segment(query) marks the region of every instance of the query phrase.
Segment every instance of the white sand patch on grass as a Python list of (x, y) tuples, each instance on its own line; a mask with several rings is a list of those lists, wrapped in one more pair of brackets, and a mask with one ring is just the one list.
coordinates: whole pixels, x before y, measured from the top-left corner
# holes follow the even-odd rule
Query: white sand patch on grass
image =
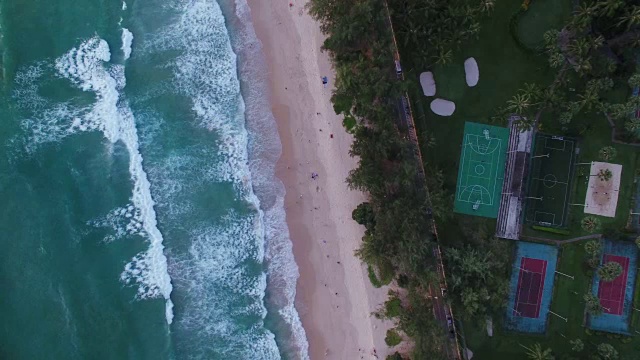
[(434, 96), (436, 93), (436, 85), (433, 74), (432, 72), (425, 72), (421, 73), (419, 78), (422, 89), (425, 96)]
[[(622, 165), (602, 162), (592, 162), (587, 192), (585, 200), (585, 213), (609, 217), (615, 217), (617, 206), (620, 184), (622, 169)], [(612, 176), (608, 181), (599, 178), (598, 173), (602, 170), (607, 170), (611, 170)]]
[(456, 107), (454, 102), (448, 100), (437, 98), (431, 102), (430, 107), (433, 112), (438, 115), (443, 116), (451, 116), (454, 112)]
[(466, 82), (469, 87), (473, 87), (476, 86), (479, 80), (479, 70), (478, 65), (475, 58), (471, 57), (466, 59), (464, 63)]

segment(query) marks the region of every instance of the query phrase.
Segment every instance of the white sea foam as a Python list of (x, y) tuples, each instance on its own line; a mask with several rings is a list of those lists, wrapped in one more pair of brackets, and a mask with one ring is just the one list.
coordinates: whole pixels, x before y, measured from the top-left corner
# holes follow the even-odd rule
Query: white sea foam
[[(127, 29), (126, 28), (122, 28), (122, 37), (121, 35), (122, 43), (121, 49), (122, 51), (124, 56), (124, 60), (126, 60), (130, 57), (132, 49), (133, 34)], [(122, 6), (126, 8), (126, 5)]]
[(122, 4), (122, 9), (123, 11), (127, 10), (127, 5), (125, 1), (123, 1)]
[[(265, 310), (259, 301), (237, 300), (249, 297), (254, 299), (262, 298), (266, 285), (265, 275), (256, 276), (248, 273), (247, 262), (257, 263), (262, 261), (258, 248), (251, 245), (259, 240), (260, 233), (256, 226), (260, 223), (255, 215), (246, 216), (231, 212), (225, 218), (221, 227), (204, 222), (189, 229), (190, 246), (188, 252), (181, 257), (175, 258), (176, 263), (172, 265), (175, 273), (174, 280), (177, 287), (183, 287), (189, 290), (185, 312), (177, 323), (177, 328), (185, 332), (196, 330), (200, 333), (189, 339), (189, 353), (191, 358), (200, 358), (207, 354), (214, 353), (221, 358), (256, 359), (279, 359), (279, 354), (272, 335), (257, 322), (248, 327), (237, 322), (238, 317), (255, 316), (265, 317)], [(233, 297), (229, 297), (229, 292), (235, 293)]]
[[(232, 213), (217, 226), (203, 225), (197, 234), (188, 235), (192, 245), (188, 253), (181, 258), (172, 252), (171, 273), (177, 288), (188, 293), (184, 311), (176, 321), (175, 329), (185, 332), (199, 330), (201, 336), (189, 340), (197, 343), (191, 349), (212, 348), (216, 339), (224, 339), (229, 344), (214, 351), (243, 351), (235, 358), (268, 359), (280, 358), (273, 334), (260, 321), (253, 324), (251, 333), (229, 322), (228, 318), (243, 314), (265, 316), (264, 298), (266, 287), (266, 274), (257, 275), (248, 273), (247, 260), (260, 264), (264, 261), (265, 223), (264, 213), (260, 209), (260, 201), (254, 193), (248, 154), (249, 139), (244, 124), (244, 106), (237, 77), (236, 58), (231, 46), (221, 11), (217, 3), (211, 0), (195, 0), (172, 3), (180, 14), (178, 21), (136, 47), (141, 59), (153, 53), (170, 51), (180, 54), (169, 64), (156, 65), (173, 70), (175, 77), (171, 82), (179, 93), (191, 100), (194, 120), (191, 125), (207, 129), (216, 135), (216, 158), (209, 158), (216, 166), (206, 169), (199, 163), (198, 158), (183, 154), (168, 157), (157, 169), (150, 169), (156, 186), (163, 190), (158, 200), (165, 210), (192, 190), (184, 180), (179, 184), (166, 177), (199, 179), (208, 175), (215, 175), (207, 181), (222, 181), (231, 184), (235, 190), (236, 199), (250, 206), (250, 216)], [(244, 308), (231, 303), (232, 299), (221, 298), (228, 290), (251, 299)], [(170, 211), (183, 212), (184, 208), (179, 206)], [(189, 151), (202, 156), (195, 148)]]
[(262, 52), (262, 44), (258, 40), (251, 22), (251, 14), (246, 0), (235, 0), (233, 9), (238, 20), (233, 45), (241, 60), (239, 66), (243, 81), (243, 93), (247, 107), (246, 111), (247, 125), (253, 140), (248, 143), (252, 160), (250, 164), (251, 172), (259, 176), (254, 176), (254, 190), (261, 200), (265, 214), (265, 256), (268, 266), (268, 284), (271, 294), (270, 298), (271, 308), (275, 308), (288, 327), (288, 331), (280, 335), (286, 337), (280, 350), (293, 358), (308, 359), (308, 343), (306, 334), (294, 305), (296, 293), (296, 285), (299, 273), (293, 254), (284, 208), (284, 186), (275, 176), (275, 164), (281, 155), (281, 147), (273, 114), (269, 111), (270, 105), (268, 98), (268, 70)]
[(125, 207), (121, 207), (114, 209), (104, 216), (88, 222), (88, 225), (95, 227), (104, 227), (112, 229), (115, 233), (109, 234), (104, 238), (104, 242), (109, 242), (128, 236), (134, 235), (145, 236), (141, 211), (132, 204), (130, 204)]
[(150, 190), (150, 184), (142, 165), (142, 157), (139, 151), (139, 142), (134, 118), (126, 101), (120, 98), (119, 92), (125, 85), (123, 68), (119, 66), (107, 67), (110, 56), (109, 45), (103, 40), (94, 36), (56, 60), (55, 67), (60, 74), (84, 91), (94, 92), (96, 100), (91, 109), (81, 116), (65, 119), (71, 123), (66, 128), (66, 132), (89, 131), (99, 130), (112, 143), (123, 141), (129, 153), (129, 170), (133, 184), (132, 202), (135, 216), (132, 226), (136, 228), (140, 226), (150, 243), (149, 248), (144, 252), (135, 256), (126, 267), (121, 277), (124, 282), (138, 284), (138, 297), (142, 299), (163, 296), (166, 300), (166, 320), (171, 323), (173, 316), (173, 305), (170, 298), (172, 287), (167, 268), (167, 262), (163, 250), (163, 237), (158, 229), (154, 205)]

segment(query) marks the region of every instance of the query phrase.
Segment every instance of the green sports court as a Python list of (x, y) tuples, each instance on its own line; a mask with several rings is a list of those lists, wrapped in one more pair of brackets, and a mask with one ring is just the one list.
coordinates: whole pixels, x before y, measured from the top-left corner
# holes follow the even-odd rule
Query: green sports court
[(506, 155), (509, 137), (509, 130), (505, 128), (470, 122), (465, 122), (456, 193), (454, 204), (454, 212), (485, 217), (496, 218), (499, 210), (504, 175)]
[(566, 226), (571, 182), (575, 153), (575, 140), (571, 138), (538, 133), (535, 138), (531, 161), (529, 184), (525, 205), (525, 214), (527, 222), (545, 226), (562, 227)]

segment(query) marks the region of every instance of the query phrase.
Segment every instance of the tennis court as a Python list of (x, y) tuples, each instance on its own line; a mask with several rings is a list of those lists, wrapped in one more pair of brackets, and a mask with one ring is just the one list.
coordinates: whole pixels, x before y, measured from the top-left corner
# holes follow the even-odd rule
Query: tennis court
[(592, 293), (598, 296), (602, 308), (602, 314), (588, 317), (588, 325), (591, 329), (623, 334), (630, 334), (629, 324), (630, 316), (633, 306), (633, 302), (635, 283), (637, 271), (637, 261), (638, 249), (634, 242), (628, 241), (612, 241), (606, 240), (604, 243), (603, 255), (601, 265), (613, 260), (623, 266), (623, 273), (611, 282), (602, 281), (596, 274), (593, 278), (592, 289)]
[(493, 218), (497, 217), (499, 207), (504, 176), (506, 153), (509, 134), (509, 130), (505, 128), (469, 122), (466, 121), (462, 144), (462, 148), (454, 208), (454, 212)]
[(539, 315), (542, 296), (542, 290), (544, 287), (544, 277), (546, 272), (547, 262), (544, 260), (522, 257), (521, 261), (519, 278), (517, 288), (514, 310), (514, 315), (532, 318), (537, 318)]
[(528, 333), (542, 333), (546, 332), (546, 327), (554, 281), (557, 258), (557, 248), (549, 245), (519, 241), (517, 247), (515, 260), (510, 283), (510, 288), (505, 325), (506, 329)]
[(525, 200), (525, 216), (527, 222), (545, 226), (562, 227), (566, 226), (570, 191), (575, 151), (575, 140), (566, 137), (541, 134), (537, 134), (534, 143), (527, 196)]
[(610, 314), (621, 315), (622, 313), (626, 287), (629, 263), (629, 258), (610, 254), (605, 254), (603, 258), (603, 264), (610, 262), (616, 262), (621, 265), (624, 272), (612, 281), (608, 282), (600, 280), (598, 287), (598, 297), (603, 308), (603, 312)]

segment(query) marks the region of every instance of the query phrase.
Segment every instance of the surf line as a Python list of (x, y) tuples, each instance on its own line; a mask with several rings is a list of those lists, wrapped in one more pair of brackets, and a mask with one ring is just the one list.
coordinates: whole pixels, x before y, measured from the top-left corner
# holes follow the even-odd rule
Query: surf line
[[(170, 297), (172, 290), (171, 280), (168, 271), (167, 259), (164, 254), (163, 237), (157, 226), (157, 219), (154, 207), (155, 203), (151, 195), (149, 179), (143, 168), (143, 159), (139, 149), (139, 140), (134, 116), (126, 100), (121, 99), (120, 92), (126, 84), (123, 65), (110, 64), (111, 55), (108, 43), (99, 37), (93, 37), (56, 60), (55, 66), (58, 72), (83, 91), (96, 93), (96, 101), (90, 111), (83, 117), (74, 119), (69, 132), (99, 130), (112, 144), (121, 141), (126, 146), (129, 156), (129, 170), (133, 186), (131, 200), (138, 212), (143, 232), (150, 244), (147, 250), (137, 255), (126, 265), (120, 279), (127, 284), (138, 284), (137, 298), (142, 299), (162, 297), (166, 300), (165, 315), (169, 325), (173, 319), (173, 304)], [(128, 33), (129, 44), (134, 35)]]

